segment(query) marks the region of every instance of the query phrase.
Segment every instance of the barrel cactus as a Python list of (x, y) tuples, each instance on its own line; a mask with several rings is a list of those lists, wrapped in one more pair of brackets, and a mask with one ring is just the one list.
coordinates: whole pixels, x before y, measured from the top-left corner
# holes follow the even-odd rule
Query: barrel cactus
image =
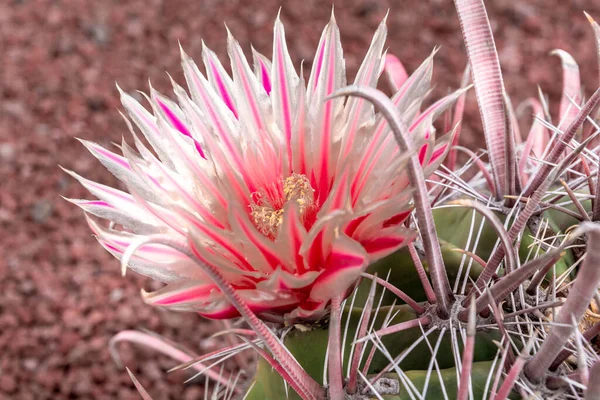
[[(469, 61), (460, 89), (424, 108), (422, 103), (430, 92), (434, 53), (410, 77), (396, 57), (384, 53), (385, 21), (380, 24), (352, 86), (347, 86), (338, 29), (333, 15), (322, 35), (307, 84), (294, 68), (286, 47), (283, 23), (275, 22), (272, 60), (254, 52), (254, 72), (231, 35), (229, 41), (233, 79), (209, 49), (203, 49), (206, 78), (182, 50), (182, 62), (190, 94), (174, 82), (178, 104), (152, 90), (149, 99), (153, 114), (122, 92), (123, 106), (153, 149), (138, 139), (131, 124), (136, 149), (123, 142), (121, 156), (86, 141), (85, 146), (128, 187), (129, 193), (103, 186), (71, 173), (99, 200), (70, 200), (83, 208), (100, 243), (121, 261), (122, 266), (165, 283), (163, 289), (142, 295), (149, 304), (223, 320), (229, 345), (213, 354), (189, 355), (168, 342), (147, 333), (127, 331), (115, 336), (111, 349), (118, 360), (117, 343), (126, 340), (149, 346), (182, 361), (178, 369), (190, 369), (214, 382), (214, 398), (279, 399), (413, 399), (600, 398), (600, 367), (596, 337), (600, 331), (600, 268), (600, 188), (597, 136), (600, 130), (593, 113), (600, 99), (600, 89), (584, 100), (577, 63), (565, 50), (554, 51), (563, 64), (563, 94), (558, 115), (551, 116), (544, 97), (528, 100), (519, 110), (533, 110), (534, 117), (529, 134), (522, 139), (517, 115), (504, 88), (498, 57), (483, 0), (455, 0)], [(478, 152), (457, 146), (465, 98), (472, 88), (478, 104), (487, 148)], [(394, 91), (391, 98), (375, 88), (384, 70)], [(261, 356), (256, 365), (249, 365), (242, 354), (250, 350)], [(234, 356), (239, 368), (230, 372), (218, 366)], [(600, 26), (588, 15), (600, 54)], [(458, 165), (458, 151), (466, 154), (467, 161)], [(234, 326), (228, 319), (240, 317), (242, 323)], [(143, 397), (150, 397), (133, 377)], [(95, 218), (112, 221), (107, 226)]]

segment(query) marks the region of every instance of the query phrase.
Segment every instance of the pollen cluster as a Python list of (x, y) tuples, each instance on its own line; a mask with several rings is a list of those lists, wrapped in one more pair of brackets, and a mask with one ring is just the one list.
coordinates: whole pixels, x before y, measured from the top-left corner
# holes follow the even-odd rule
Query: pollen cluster
[(260, 204), (252, 204), (250, 214), (257, 229), (264, 235), (270, 238), (275, 238), (279, 228), (283, 221), (284, 206), (289, 202), (295, 202), (299, 215), (301, 216), (314, 205), (314, 190), (311, 186), (307, 177), (302, 174), (294, 173), (283, 180), (282, 186), (283, 188), (283, 205), (279, 208), (274, 208), (272, 204), (264, 200), (264, 197), (260, 197), (261, 199)]

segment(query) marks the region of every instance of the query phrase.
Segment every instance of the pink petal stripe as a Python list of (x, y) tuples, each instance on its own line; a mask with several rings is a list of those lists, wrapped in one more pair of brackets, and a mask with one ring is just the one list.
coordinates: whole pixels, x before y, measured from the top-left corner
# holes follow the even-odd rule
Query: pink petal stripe
[[(157, 170), (161, 172), (163, 177), (172, 185), (178, 195), (187, 203), (191, 206), (193, 210), (199, 214), (204, 220), (220, 228), (224, 227), (220, 221), (216, 219), (209, 208), (197, 200), (196, 197), (180, 184), (176, 176), (173, 176), (173, 173), (165, 168), (163, 164), (159, 162), (153, 162), (153, 163)], [(173, 194), (172, 191), (167, 192), (165, 189), (165, 195)]]
[[(218, 105), (224, 105), (216, 93), (211, 89), (206, 80), (202, 75), (193, 61), (181, 50), (184, 73), (193, 97), (198, 104), (202, 108), (206, 118), (208, 118), (208, 125), (214, 130), (225, 145), (227, 151), (227, 155), (232, 159), (233, 165), (242, 176), (249, 186), (251, 192), (256, 190), (250, 178), (245, 175), (246, 167), (241, 156), (241, 150), (237, 147), (237, 142), (233, 136), (231, 122), (226, 120), (226, 116)], [(216, 161), (227, 170), (229, 169), (224, 167), (229, 165), (229, 161), (221, 160)], [(213, 157), (217, 150), (215, 144), (208, 150)], [(209, 143), (210, 137), (205, 137), (206, 142)]]
[[(365, 85), (375, 87), (381, 70), (383, 48), (387, 34), (386, 20), (385, 19), (379, 25), (373, 37), (369, 48), (355, 79), (354, 84), (359, 85)], [(372, 105), (361, 98), (357, 97), (349, 98), (346, 105), (347, 115), (351, 116), (351, 120), (344, 129), (343, 144), (343, 149), (339, 158), (342, 163), (355, 146), (355, 141), (361, 125), (370, 116), (369, 113), (373, 114), (373, 110)]]
[(440, 99), (430, 106), (417, 117), (412, 122), (409, 129), (411, 132), (413, 131), (430, 116), (433, 118), (431, 122), (435, 122), (438, 117), (445, 111), (455, 103), (464, 93), (470, 89), (470, 87), (465, 87), (454, 92)]
[[(329, 189), (330, 182), (329, 173), (329, 168), (331, 152), (331, 145), (334, 101), (325, 101), (322, 117), (320, 135), (320, 154), (318, 159), (321, 165), (316, 168), (316, 185), (317, 197), (320, 201), (324, 201), (325, 195)], [(324, 95), (327, 96), (333, 93), (335, 89), (335, 76), (339, 69), (336, 56), (338, 36), (337, 27), (334, 20), (328, 25), (329, 29), (326, 45), (328, 46), (327, 51), (327, 61), (324, 66), (327, 75), (323, 84), (324, 88)]]
[(384, 257), (404, 246), (414, 237), (414, 235), (405, 230), (400, 230), (396, 227), (390, 227), (383, 229), (377, 237), (371, 240), (360, 242), (369, 256), (373, 261)]
[(235, 117), (238, 118), (238, 113), (233, 99), (232, 90), (232, 80), (228, 75), (214, 52), (207, 47), (203, 41), (203, 58), (209, 80), (225, 104), (232, 112)]
[(328, 197), (326, 201), (321, 208), (320, 213), (328, 213), (334, 210), (343, 209), (347, 208), (349, 205), (349, 168), (344, 168), (344, 170), (336, 177), (336, 181), (334, 186), (330, 192)]
[[(324, 60), (325, 49), (326, 45), (322, 37), (322, 39), (317, 50), (316, 62), (313, 67), (313, 71), (311, 74), (311, 79), (313, 86), (314, 90), (318, 85)], [(326, 31), (329, 26), (329, 24), (326, 28)], [(324, 32), (323, 34), (325, 34), (325, 30)]]
[[(228, 50), (231, 61), (235, 86), (242, 92), (238, 102), (240, 117), (246, 124), (246, 130), (248, 122), (252, 121), (255, 129), (257, 133), (265, 131), (266, 127), (258, 100), (259, 100), (258, 83), (255, 76), (252, 72), (242, 51), (238, 43), (228, 30)], [(243, 108), (241, 102), (244, 102), (249, 108), (249, 120), (245, 120), (243, 114)]]
[(215, 284), (199, 283), (186, 281), (185, 286), (179, 285), (175, 288), (171, 288), (170, 285), (158, 291), (151, 293), (143, 292), (144, 301), (150, 304), (160, 306), (168, 306), (179, 305), (189, 303), (208, 302), (211, 297), (211, 293), (217, 288)]
[(262, 58), (258, 58), (258, 76), (260, 81), (264, 88), (266, 93), (270, 95), (272, 89), (271, 80), (269, 72), (269, 68), (267, 66), (265, 62)]
[(173, 127), (186, 136), (190, 137), (193, 141), (196, 149), (202, 158), (206, 158), (202, 149), (199, 142), (194, 139), (189, 130), (176, 114), (170, 109), (166, 103), (162, 101), (158, 98), (155, 98), (159, 106), (164, 113), (168, 120), (173, 126)]
[(304, 259), (300, 253), (300, 249), (305, 239), (307, 234), (300, 221), (297, 208), (293, 202), (289, 202), (284, 211), (284, 219), (277, 238), (276, 243), (281, 242), (284, 249), (292, 263), (292, 267), (285, 266), (289, 272), (295, 272), (299, 275), (304, 274), (307, 270)]
[(290, 84), (298, 81), (297, 76), (290, 76), (290, 69), (293, 73), (293, 67), (290, 68), (291, 61), (288, 54), (283, 25), (278, 17), (275, 23), (274, 34), (273, 57), (272, 74), (274, 78), (274, 83), (272, 95), (273, 105), (277, 121), (281, 121), (286, 145), (289, 162), (291, 166), (292, 152), (292, 145), (291, 141), (292, 131), (292, 105)]
[[(315, 236), (311, 244), (305, 257), (307, 260), (307, 266), (312, 270), (316, 270), (320, 268), (323, 264), (325, 260), (325, 248), (324, 244), (325, 240), (325, 227), (315, 235)], [(302, 245), (306, 246), (306, 242)]]
[(243, 215), (237, 207), (235, 210), (231, 210), (231, 215), (232, 221), (237, 229), (239, 229), (245, 239), (246, 239), (257, 249), (264, 259), (266, 268), (267, 264), (272, 270), (285, 263), (276, 250), (272, 242), (264, 237), (250, 222), (247, 215)]
[(129, 116), (138, 127), (158, 155), (161, 161), (165, 163), (168, 167), (173, 167), (173, 164), (167, 153), (163, 147), (161, 134), (156, 123), (156, 118), (151, 114), (133, 98), (124, 92), (117, 86), (121, 96), (121, 102), (127, 111)]
[(227, 202), (220, 191), (222, 191), (213, 180), (208, 175), (204, 168), (201, 168), (197, 160), (193, 158), (194, 154), (187, 152), (179, 139), (173, 135), (168, 135), (172, 148), (176, 151), (178, 156), (190, 170), (193, 174), (195, 179), (198, 180), (199, 186), (203, 188), (203, 193), (208, 193), (215, 198), (216, 203), (225, 211), (227, 207)]
[[(233, 243), (231, 239), (226, 237), (223, 230), (213, 228), (212, 225), (203, 223), (184, 214), (188, 222), (192, 224), (193, 228), (199, 231), (203, 235), (220, 246), (228, 252), (238, 261), (240, 268), (247, 271), (253, 271), (255, 270), (240, 250), (236, 245), (238, 243)], [(194, 234), (193, 230), (190, 234)]]
[[(123, 254), (130, 245), (144, 235), (135, 235), (107, 229), (98, 224), (86, 215), (86, 219), (91, 231), (96, 235), (101, 244), (109, 246), (120, 254)], [(146, 244), (138, 249), (135, 256), (141, 258), (152, 261), (163, 262), (168, 260), (173, 261), (178, 261), (187, 260), (186, 256), (176, 251), (165, 246), (149, 244)]]
[[(386, 120), (381, 118), (373, 135), (364, 152), (352, 185), (351, 193), (353, 204), (354, 205), (359, 197), (378, 160), (381, 160), (383, 152), (391, 146), (396, 149), (393, 136), (389, 130), (388, 124)], [(425, 89), (429, 86), (433, 67), (433, 58), (437, 51), (436, 49), (432, 53), (405, 82), (398, 92), (393, 96), (392, 101), (396, 108), (405, 103), (407, 107), (412, 103), (418, 102), (422, 102), (423, 98), (427, 91)], [(411, 120), (406, 120), (405, 123), (410, 124)]]
[(295, 127), (292, 138), (294, 146), (297, 150), (292, 153), (292, 169), (300, 174), (307, 175), (307, 156), (306, 151), (307, 129), (305, 125), (305, 116), (306, 112), (305, 107), (306, 95), (305, 82), (301, 75), (300, 79), (298, 100), (297, 104), (299, 105), (295, 121)]
[(81, 143), (93, 154), (98, 157), (98, 156), (105, 159), (109, 160), (113, 163), (117, 164), (125, 169), (130, 169), (129, 162), (123, 157), (108, 150), (101, 146), (96, 143), (84, 140), (81, 140)]
[(314, 284), (310, 295), (311, 299), (318, 301), (321, 300), (326, 301), (337, 295), (343, 295), (345, 291), (349, 288), (351, 284), (355, 283), (368, 262), (365, 250), (355, 241), (343, 235), (337, 238), (333, 243), (331, 252), (327, 259), (324, 271), (317, 279)]

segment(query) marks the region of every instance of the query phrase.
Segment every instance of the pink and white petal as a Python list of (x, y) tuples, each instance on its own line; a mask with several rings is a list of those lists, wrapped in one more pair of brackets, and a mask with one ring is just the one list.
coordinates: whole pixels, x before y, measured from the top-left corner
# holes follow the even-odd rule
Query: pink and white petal
[[(195, 258), (207, 265), (218, 269), (226, 281), (236, 286), (245, 287), (254, 287), (257, 281), (265, 279), (266, 274), (255, 269), (249, 270), (243, 268), (238, 260), (227, 250), (223, 247), (214, 244), (211, 240), (206, 238), (199, 231), (195, 230), (188, 236), (188, 243)], [(242, 247), (238, 245), (241, 251), (243, 251)]]
[(307, 236), (307, 233), (300, 219), (300, 215), (296, 206), (293, 202), (288, 202), (284, 207), (283, 221), (281, 225), (275, 240), (275, 245), (281, 249), (282, 258), (284, 261), (283, 267), (289, 272), (294, 272), (300, 274), (305, 273), (304, 260), (300, 253), (300, 249)]
[[(223, 137), (219, 135), (219, 131), (215, 131), (213, 121), (205, 116), (205, 112), (210, 112), (210, 108), (202, 111), (197, 104), (191, 101), (183, 89), (174, 83), (174, 89), (179, 103), (190, 120), (191, 135), (198, 140), (206, 150), (204, 154), (206, 159), (195, 158), (199, 167), (203, 172), (199, 172), (196, 164), (189, 162), (191, 157), (186, 157), (188, 164), (195, 174), (209, 179), (202, 179), (201, 185), (220, 198), (219, 203), (224, 204), (223, 197), (225, 193), (234, 194), (240, 199), (248, 198), (250, 192), (245, 182), (252, 183), (247, 171), (238, 140), (238, 133), (233, 137), (227, 134)], [(230, 183), (228, 185), (219, 185), (219, 189), (210, 189), (212, 185), (207, 180), (212, 180), (216, 186), (221, 181)], [(180, 151), (174, 143), (175, 154), (180, 155)], [(234, 129), (239, 129), (237, 122)]]
[[(423, 118), (416, 118), (419, 122), (411, 129), (409, 129), (410, 137), (414, 144), (413, 148), (418, 149), (417, 154), (421, 165), (425, 164), (425, 160), (429, 158), (433, 149), (435, 142), (435, 129), (432, 124), (433, 114), (429, 114)], [(400, 153), (399, 147), (396, 146), (391, 154), (391, 158)]]
[(271, 95), (275, 123), (283, 133), (287, 157), (290, 164), (292, 156), (292, 137), (294, 117), (294, 113), (298, 106), (296, 102), (298, 99), (296, 95), (300, 81), (292, 63), (287, 47), (284, 28), (278, 16), (275, 22), (274, 30), (273, 51), (273, 59), (271, 73), (272, 80)]
[(360, 275), (368, 265), (369, 260), (365, 250), (359, 243), (342, 234), (335, 238), (332, 244), (332, 248), (324, 266), (324, 271), (317, 279), (314, 283), (310, 295), (310, 299), (317, 302), (322, 301), (327, 301), (336, 296), (343, 295), (360, 280)]
[(388, 198), (398, 191), (402, 191), (408, 187), (409, 182), (406, 170), (406, 165), (410, 158), (410, 154), (398, 154), (393, 157), (387, 158), (388, 161), (382, 160), (375, 164), (365, 173), (360, 185), (354, 188), (358, 192), (354, 193), (353, 204), (355, 211), (360, 209), (366, 205)]
[(156, 123), (156, 118), (145, 109), (141, 104), (128, 94), (121, 90), (119, 86), (117, 86), (120, 93), (122, 105), (124, 106), (129, 116), (140, 130), (158, 155), (161, 161), (165, 163), (169, 168), (173, 167), (172, 161), (168, 155), (164, 148), (163, 139)]
[(109, 204), (105, 201), (99, 200), (88, 200), (63, 198), (66, 200), (78, 206), (85, 211), (85, 212), (96, 216), (116, 223), (132, 231), (137, 234), (145, 234), (165, 232), (169, 229), (161, 224), (149, 224), (147, 219), (137, 219), (130, 214)]
[[(171, 78), (171, 83), (178, 103), (183, 112), (189, 120), (190, 123), (188, 127), (190, 131), (191, 136), (202, 146), (206, 137), (214, 134), (210, 126), (210, 122), (204, 115), (201, 109), (189, 96), (185, 89), (178, 84)], [(204, 158), (208, 158), (209, 154), (204, 153)]]
[(451, 144), (455, 142), (456, 138), (459, 133), (460, 123), (459, 123), (453, 127), (452, 131), (444, 135), (435, 142), (435, 146), (433, 151), (428, 159), (427, 159), (423, 169), (425, 177), (428, 177), (434, 173), (443, 162), (446, 158), (449, 153)]
[(529, 141), (531, 136), (532, 145), (531, 143), (531, 151), (533, 152), (534, 156), (540, 158), (544, 153), (548, 144), (550, 136), (546, 127), (539, 121), (544, 119), (544, 111), (542, 106), (538, 100), (534, 98), (530, 98), (524, 103), (524, 107), (531, 106), (533, 113), (533, 120), (527, 140)]
[[(180, 200), (192, 210), (199, 215), (206, 221), (217, 226), (222, 228), (224, 225), (214, 217), (209, 205), (205, 204), (195, 191), (196, 188), (185, 183), (186, 181), (192, 184), (195, 183), (193, 179), (188, 180), (180, 179), (181, 176), (172, 172), (166, 168), (160, 163), (156, 163), (152, 166), (161, 174), (161, 181), (168, 185), (169, 189), (165, 194), (173, 198), (175, 201)], [(164, 127), (163, 130), (166, 130), (170, 128)]]
[(271, 76), (272, 64), (270, 60), (265, 56), (257, 51), (252, 47), (252, 51), (254, 63), (254, 71), (256, 75), (258, 80), (264, 89), (267, 94), (270, 95), (272, 89)]
[(279, 314), (283, 312), (288, 311), (296, 307), (298, 303), (298, 299), (295, 293), (290, 291), (272, 292), (274, 291), (264, 291), (256, 289), (238, 289), (237, 292), (242, 298), (245, 303), (256, 313), (261, 314), (265, 312), (275, 311)]
[(207, 224), (194, 218), (186, 212), (182, 212), (188, 223), (189, 236), (194, 239), (192, 246), (198, 247), (197, 251), (200, 252), (203, 246), (218, 247), (227, 254), (227, 258), (231, 260), (234, 264), (236, 269), (243, 271), (255, 272), (255, 268), (249, 262), (235, 236), (231, 231), (217, 228), (210, 224)]
[[(350, 155), (351, 151), (361, 147), (356, 145), (356, 137), (359, 132), (371, 134), (374, 117), (374, 110), (371, 103), (359, 97), (350, 97), (347, 101), (345, 109), (349, 118), (343, 129), (344, 133), (342, 137), (342, 150), (340, 158), (340, 162)], [(384, 19), (379, 25), (372, 39), (371, 44), (358, 72), (354, 82), (355, 85), (359, 85), (376, 87), (382, 64), (382, 54), (387, 34), (386, 20)]]
[(577, 63), (573, 57), (567, 52), (563, 50), (558, 49), (551, 52), (552, 55), (557, 55), (561, 60), (563, 72), (563, 87), (560, 105), (560, 111), (558, 128), (562, 131), (566, 129), (575, 118), (579, 110), (572, 102), (573, 101), (579, 106), (581, 102), (581, 92), (579, 68)]
[(403, 122), (408, 126), (415, 117), (420, 109), (422, 102), (431, 89), (431, 82), (433, 71), (433, 59), (438, 50), (436, 48), (408, 78), (397, 93), (393, 96), (393, 100), (399, 110), (401, 110)]
[[(239, 124), (236, 118), (217, 93), (213, 89), (205, 77), (201, 74), (193, 60), (181, 49), (182, 63), (184, 73), (192, 98), (201, 111), (207, 126), (219, 140), (222, 150), (226, 153), (232, 164), (241, 171), (244, 167), (241, 156), (241, 150), (238, 144), (240, 138), (239, 131)], [(205, 136), (205, 141), (209, 138)]]
[(278, 293), (284, 291), (296, 290), (308, 287), (315, 281), (322, 272), (323, 271), (311, 271), (301, 274), (290, 273), (279, 268), (277, 268), (269, 278), (257, 283), (256, 288), (265, 292)]
[[(134, 254), (134, 255), (128, 258), (127, 267), (136, 273), (161, 282), (166, 283), (174, 282), (183, 279), (205, 279), (204, 273), (200, 270), (194, 262), (188, 259), (187, 260), (168, 262), (159, 262), (141, 257)], [(101, 246), (114, 256), (117, 260), (121, 261), (124, 255), (123, 251), (101, 240), (98, 240)]]
[(249, 65), (239, 44), (228, 30), (228, 53), (231, 61), (232, 73), (234, 82), (233, 91), (238, 109), (238, 116), (240, 121), (244, 121), (244, 135), (257, 141), (266, 139), (265, 135), (271, 136), (271, 139), (275, 139), (275, 132), (270, 128), (269, 124), (272, 118), (269, 97), (264, 91)]
[(300, 249), (300, 253), (304, 261), (305, 271), (317, 271), (322, 269), (331, 250), (332, 242), (335, 236), (341, 227), (357, 216), (344, 210), (334, 210), (325, 215), (319, 217), (310, 229)]
[(536, 99), (532, 98), (527, 100), (523, 105), (524, 107), (531, 106), (533, 110), (533, 119), (519, 162), (519, 173), (524, 186), (526, 185), (529, 178), (525, 171), (526, 171), (528, 163), (532, 161), (532, 158), (541, 158), (549, 142), (549, 134), (547, 128), (539, 121), (544, 119), (543, 109), (540, 103)]
[[(86, 214), (86, 219), (91, 230), (101, 241), (119, 250), (124, 252), (129, 246), (145, 236), (106, 228), (96, 222)], [(177, 261), (188, 260), (187, 256), (165, 245), (148, 243), (142, 246), (136, 251), (135, 255), (139, 257), (158, 262), (168, 263)]]
[[(286, 297), (282, 296), (275, 297), (271, 294), (253, 289), (237, 289), (236, 291), (253, 312), (258, 315), (263, 319), (273, 322), (282, 323), (283, 319), (281, 315), (295, 308), (299, 301), (293, 296)], [(239, 312), (223, 296), (222, 298), (207, 304), (198, 312), (204, 317), (214, 319), (231, 319), (239, 316)]]
[(329, 194), (326, 200), (321, 207), (319, 211), (319, 216), (327, 215), (329, 213), (335, 210), (343, 210), (350, 213), (352, 212), (352, 206), (350, 200), (350, 174), (349, 165), (346, 163), (342, 170), (337, 177)]
[(201, 281), (187, 280), (180, 280), (182, 281), (173, 282), (158, 290), (153, 292), (147, 292), (142, 289), (142, 299), (148, 304), (178, 311), (195, 311), (202, 308), (206, 304), (213, 303), (217, 298), (222, 297), (219, 290), (215, 284)]
[[(227, 319), (239, 316), (239, 314), (226, 297), (214, 284), (195, 281), (182, 281), (169, 284), (160, 290), (150, 293), (142, 291), (142, 296), (145, 302), (152, 305), (179, 311), (196, 311), (206, 318), (219, 319)], [(280, 314), (295, 308), (298, 302), (297, 298), (292, 293), (278, 294), (252, 289), (236, 288), (236, 292), (255, 314), (269, 313)]]
[(398, 92), (408, 78), (408, 74), (404, 66), (400, 60), (395, 56), (391, 54), (387, 54), (385, 58), (385, 71), (394, 92)]
[(440, 115), (441, 115), (452, 106), (453, 106), (458, 99), (465, 94), (468, 90), (472, 88), (472, 85), (459, 89), (437, 101), (420, 114), (412, 123), (409, 128), (412, 132), (419, 124), (429, 117), (431, 117), (431, 123), (435, 122)]
[(215, 91), (219, 94), (223, 101), (232, 112), (237, 119), (238, 116), (237, 109), (234, 98), (233, 91), (233, 82), (231, 78), (227, 73), (215, 53), (206, 46), (204, 42), (202, 42), (202, 56), (207, 73), (208, 79)]
[(213, 174), (211, 163), (204, 159), (193, 149), (193, 145), (190, 138), (179, 135), (167, 135), (169, 143), (177, 157), (178, 167), (179, 170), (185, 170), (187, 178), (189, 178), (194, 195), (199, 197), (204, 204), (208, 203), (212, 213), (219, 221), (222, 226), (226, 220), (226, 213), (227, 203), (222, 193), (224, 190), (222, 183)]
[(285, 152), (285, 144), (281, 141), (262, 140), (260, 141), (251, 141), (246, 144), (243, 157), (246, 167), (245, 174), (254, 184), (257, 189), (253, 191), (260, 191), (261, 193), (274, 187), (281, 187), (282, 176), (287, 176), (291, 173)]
[(107, 150), (95, 143), (84, 140), (79, 140), (113, 175), (128, 186), (132, 186), (147, 199), (150, 201), (160, 202), (159, 198), (155, 194), (153, 187), (149, 185), (135, 173), (131, 169), (129, 161), (125, 158)]
[(308, 171), (312, 181), (312, 185), (316, 192), (316, 198), (322, 204), (329, 190), (333, 173), (333, 167), (337, 161), (339, 149), (333, 147), (334, 135), (342, 135), (338, 124), (343, 124), (342, 117), (344, 100), (340, 97), (325, 102), (325, 97), (346, 85), (345, 76), (345, 66), (338, 28), (332, 13), (331, 19), (322, 34), (315, 61), (308, 84), (307, 101), (308, 114), (313, 123), (309, 128), (311, 136), (309, 142), (312, 149), (312, 171)]
[[(362, 193), (361, 187), (365, 184), (367, 176), (371, 174), (376, 164), (383, 161), (385, 164), (392, 156), (383, 154), (397, 151), (393, 136), (389, 130), (389, 127), (385, 118), (379, 117), (376, 130), (370, 141), (360, 156), (361, 158), (351, 189), (352, 200), (355, 204), (361, 192)], [(424, 99), (430, 89), (431, 78), (433, 70), (433, 57), (438, 50), (435, 50), (417, 69), (406, 81), (399, 91), (396, 93), (392, 99), (397, 108), (401, 112), (404, 123), (409, 126), (417, 114)]]
[[(160, 117), (176, 130), (193, 141), (194, 146), (199, 155), (203, 158), (206, 158), (200, 142), (196, 140), (192, 134), (189, 121), (188, 122), (184, 114), (178, 106), (173, 102), (152, 89), (151, 94), (153, 102), (153, 108), (155, 116), (160, 119)], [(160, 123), (157, 124), (160, 129)]]
[[(345, 86), (345, 67), (339, 34), (339, 30), (332, 10), (331, 18), (329, 22), (323, 30), (315, 56), (308, 83), (308, 104), (314, 104), (314, 96), (322, 97), (322, 92), (329, 86), (323, 83), (330, 83), (332, 79), (328, 74), (328, 72), (334, 72), (337, 76), (332, 78), (343, 82), (340, 86)], [(335, 66), (342, 67), (337, 72)]]
[(292, 150), (291, 161), (292, 170), (297, 173), (307, 175), (309, 161), (309, 155), (306, 149), (310, 147), (310, 141), (311, 136), (308, 132), (306, 117), (307, 109), (306, 104), (306, 87), (304, 79), (302, 75), (302, 70), (301, 68), (300, 81), (298, 87), (296, 105), (297, 103), (297, 110), (295, 116), (291, 141), (291, 146)]
[[(157, 281), (164, 283), (168, 283), (177, 281), (187, 277), (184, 275), (181, 276), (174, 272), (175, 269), (180, 269), (167, 264), (162, 264), (149, 260), (144, 259), (133, 255), (128, 261), (127, 267), (136, 273)], [(123, 256), (123, 252), (111, 246), (105, 242), (98, 240), (99, 244), (120, 262)]]
[(274, 243), (259, 232), (249, 219), (248, 213), (243, 210), (239, 205), (232, 204), (230, 210), (230, 226), (236, 237), (243, 245), (244, 252), (250, 263), (256, 270), (265, 273), (270, 273), (278, 267), (286, 264), (285, 259), (282, 255), (280, 249), (277, 248)]
[(74, 172), (65, 169), (64, 171), (73, 177), (91, 193), (99, 199), (104, 201), (116, 208), (129, 215), (134, 219), (155, 225), (160, 226), (160, 221), (144, 210), (135, 200), (131, 195), (117, 189), (97, 183), (82, 177)]
[[(194, 262), (185, 255), (169, 247), (156, 244), (145, 244), (137, 249), (135, 253), (128, 259), (128, 266), (137, 273), (164, 282), (169, 282), (178, 279), (204, 279), (205, 275)], [(119, 231), (104, 228), (91, 219), (87, 218), (88, 224), (99, 242), (103, 247), (120, 261), (129, 247), (137, 242), (144, 235), (135, 235)]]
[[(172, 202), (165, 207), (160, 206), (144, 199), (133, 187), (129, 187), (129, 191), (136, 204), (150, 216), (161, 222), (165, 225), (173, 229), (173, 231), (185, 235), (185, 233), (182, 228), (181, 218), (177, 214), (170, 210), (173, 204), (172, 199), (168, 198), (167, 199)], [(142, 168), (133, 163), (131, 164), (134, 170)], [(163, 189), (162, 184), (159, 188)]]
[[(204, 116), (204, 112), (193, 102), (189, 98), (183, 89), (174, 83), (174, 90), (179, 102), (191, 123), (192, 136), (198, 140), (206, 150), (205, 154), (206, 160), (196, 160), (204, 172), (196, 175), (209, 177), (217, 186), (219, 181), (230, 182), (229, 186), (219, 185), (219, 189), (209, 189), (212, 185), (204, 179), (200, 184), (205, 187), (216, 196), (224, 194), (228, 191), (230, 195), (235, 194), (240, 200), (248, 197), (250, 193), (244, 181), (251, 184), (251, 180), (247, 173), (247, 168), (243, 167), (245, 163), (238, 143), (237, 133), (235, 138), (223, 138), (215, 135), (210, 119)], [(195, 165), (190, 164), (196, 173)], [(221, 196), (220, 203), (224, 201)], [(251, 186), (253, 192), (255, 186)]]
[(368, 255), (370, 260), (374, 261), (382, 258), (392, 253), (411, 242), (416, 237), (416, 232), (396, 226), (389, 226), (389, 227), (381, 229), (375, 237), (367, 240), (361, 241), (361, 243)]
[(78, 139), (90, 152), (96, 158), (114, 175), (118, 178), (127, 174), (130, 172), (129, 162), (125, 158), (106, 149), (96, 143), (78, 138)]
[(410, 203), (410, 193), (402, 193), (402, 194), (384, 201), (379, 202), (374, 204), (363, 212), (368, 213), (353, 232), (352, 237), (356, 240), (360, 241), (367, 240), (378, 235), (379, 230), (383, 229), (385, 224), (392, 220), (397, 220), (399, 224), (403, 222), (405, 218), (409, 215), (411, 210)]

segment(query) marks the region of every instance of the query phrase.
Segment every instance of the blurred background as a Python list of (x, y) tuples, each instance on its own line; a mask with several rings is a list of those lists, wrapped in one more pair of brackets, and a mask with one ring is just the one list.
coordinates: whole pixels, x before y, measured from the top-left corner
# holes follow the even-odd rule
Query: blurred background
[[(297, 66), (303, 58), (310, 65), (322, 29), (328, 21), (331, 10), (330, 3), (317, 0), (289, 1), (255, 0), (0, 0), (0, 399), (139, 399), (126, 373), (118, 369), (109, 356), (107, 343), (114, 334), (125, 329), (150, 329), (201, 354), (215, 350), (220, 342), (208, 337), (222, 327), (192, 314), (165, 313), (142, 304), (138, 289), (153, 286), (132, 273), (122, 279), (117, 261), (98, 245), (85, 224), (80, 210), (58, 197), (90, 198), (83, 188), (57, 168), (58, 163), (104, 184), (115, 185), (116, 181), (73, 137), (80, 137), (108, 146), (128, 132), (118, 112), (120, 105), (115, 81), (126, 91), (148, 90), (148, 78), (161, 93), (172, 94), (166, 71), (182, 84), (178, 42), (201, 64), (201, 39), (226, 61), (224, 21), (247, 51), (251, 42), (258, 51), (270, 56), (273, 21), (280, 6), (291, 55)], [(487, 5), (503, 69), (507, 90), (515, 105), (530, 96), (537, 96), (537, 84), (549, 95), (554, 111), (558, 106), (562, 75), (558, 58), (547, 55), (554, 47), (570, 52), (579, 63), (587, 94), (598, 86), (597, 54), (591, 29), (583, 14), (584, 9), (600, 20), (600, 2), (592, 0), (488, 0)], [(377, 26), (389, 8), (389, 51), (399, 57), (411, 73), (437, 44), (442, 46), (435, 63), (436, 96), (458, 86), (467, 60), (452, 0), (335, 1), (335, 12), (340, 28), (349, 77), (353, 77)], [(201, 399), (204, 390), (201, 382), (184, 385), (186, 373), (164, 374), (175, 363), (150, 351), (122, 345), (121, 357), (155, 399)], [(482, 144), (478, 114), (472, 94), (465, 118), (463, 143), (474, 147)]]

